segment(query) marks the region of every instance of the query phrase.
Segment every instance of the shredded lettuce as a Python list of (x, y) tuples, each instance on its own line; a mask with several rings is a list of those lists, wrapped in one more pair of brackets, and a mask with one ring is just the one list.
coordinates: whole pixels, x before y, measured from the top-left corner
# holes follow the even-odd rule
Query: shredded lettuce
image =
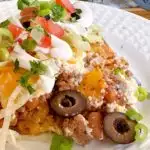
[(73, 145), (73, 140), (60, 135), (54, 134), (52, 139), (52, 143), (50, 147), (50, 150), (71, 150)]
[(90, 45), (87, 41), (83, 40), (82, 36), (81, 36), (69, 29), (67, 29), (67, 33), (66, 31), (63, 37), (63, 41), (64, 40), (68, 43), (69, 43), (70, 46), (77, 49), (77, 50), (82, 51), (87, 51), (91, 49)]
[(102, 37), (101, 30), (99, 26), (95, 25), (91, 25), (88, 29), (87, 35), (85, 36), (86, 40), (88, 40), (90, 43), (94, 43), (101, 42), (103, 38)]

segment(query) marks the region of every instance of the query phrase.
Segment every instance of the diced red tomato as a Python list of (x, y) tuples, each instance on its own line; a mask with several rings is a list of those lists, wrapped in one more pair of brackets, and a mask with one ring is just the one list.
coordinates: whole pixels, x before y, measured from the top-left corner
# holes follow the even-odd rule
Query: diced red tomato
[(49, 33), (50, 33), (60, 38), (64, 35), (64, 29), (59, 25), (50, 20), (48, 20), (48, 29)]
[(12, 47), (12, 46), (8, 48), (9, 53), (11, 53), (13, 51), (14, 47)]
[(16, 41), (20, 44), (22, 44), (23, 40), (20, 38)]
[(14, 24), (12, 24), (12, 23), (8, 25), (9, 32), (10, 31), (13, 35), (14, 39), (16, 39), (23, 31), (23, 29)]
[(50, 48), (51, 44), (51, 37), (49, 36), (45, 36), (41, 39), (39, 47), (40, 46), (44, 48)]
[[(43, 29), (44, 28), (46, 31), (47, 33), (48, 31), (48, 22), (45, 18), (41, 17), (36, 17), (35, 23), (36, 21), (36, 23), (41, 25)], [(31, 26), (35, 26), (37, 24), (32, 23), (34, 24), (31, 24)]]
[(74, 8), (73, 4), (70, 4), (72, 3), (68, 0), (56, 0), (56, 3), (67, 9), (70, 13), (74, 13), (75, 12), (75, 8)]
[(56, 36), (60, 38), (64, 35), (64, 31), (62, 27), (61, 29), (61, 25), (60, 27), (59, 25), (54, 23), (52, 20), (48, 20), (48, 22), (45, 18), (41, 17), (37, 17), (36, 20), (36, 22), (40, 24), (46, 31), (47, 32)]

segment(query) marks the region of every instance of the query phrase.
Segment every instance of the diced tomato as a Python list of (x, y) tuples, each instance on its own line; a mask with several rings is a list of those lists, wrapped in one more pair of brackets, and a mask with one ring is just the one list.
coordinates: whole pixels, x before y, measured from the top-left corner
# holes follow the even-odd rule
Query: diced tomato
[(10, 31), (13, 35), (14, 39), (16, 39), (23, 31), (23, 29), (14, 24), (12, 24), (12, 23), (8, 25), (9, 32)]
[(40, 42), (40, 46), (44, 48), (50, 48), (51, 44), (51, 37), (49, 36), (44, 36), (41, 40)]
[[(45, 18), (41, 17), (36, 17), (35, 23), (36, 21), (36, 23), (41, 25), (43, 29), (44, 28), (46, 31), (46, 32), (50, 32), (48, 30), (48, 22)], [(34, 24), (33, 25), (34, 27)]]
[(68, 0), (56, 0), (56, 3), (67, 9), (70, 13), (74, 13), (75, 12), (75, 8), (74, 8), (73, 4), (70, 4), (72, 3)]
[(16, 41), (20, 44), (22, 44), (23, 40), (20, 38)]
[(9, 53), (11, 53), (13, 51), (14, 47), (12, 47), (12, 46), (8, 48)]
[(21, 17), (25, 16), (29, 16), (36, 17), (36, 13), (38, 9), (37, 7), (29, 7), (25, 8), (21, 11), (20, 16), (23, 16)]
[(55, 23), (50, 20), (48, 20), (48, 32), (60, 38), (64, 35), (64, 31), (62, 27), (59, 25)]
[(48, 22), (45, 18), (41, 17), (37, 17), (36, 20), (36, 22), (40, 24), (46, 31), (47, 32), (56, 36), (60, 38), (64, 35), (64, 31), (62, 27), (61, 29), (61, 25), (60, 27), (59, 25), (54, 23), (52, 20), (48, 20)]

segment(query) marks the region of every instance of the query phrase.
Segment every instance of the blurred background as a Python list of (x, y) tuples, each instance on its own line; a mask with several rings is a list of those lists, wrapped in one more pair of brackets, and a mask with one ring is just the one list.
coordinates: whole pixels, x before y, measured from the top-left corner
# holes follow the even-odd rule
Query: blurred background
[(110, 6), (119, 8), (124, 9), (130, 12), (134, 13), (143, 17), (147, 19), (150, 19), (150, 0), (84, 0), (82, 1), (86, 1), (98, 3), (108, 5)]

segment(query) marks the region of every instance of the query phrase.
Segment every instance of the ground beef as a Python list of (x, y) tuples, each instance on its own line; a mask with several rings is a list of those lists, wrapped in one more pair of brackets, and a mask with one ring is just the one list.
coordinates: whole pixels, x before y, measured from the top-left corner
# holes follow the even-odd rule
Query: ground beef
[(102, 105), (103, 105), (103, 96), (100, 96), (102, 97), (98, 99), (98, 98), (93, 97), (89, 96), (87, 100), (87, 110), (90, 111), (95, 111), (100, 110)]
[(63, 129), (65, 136), (67, 136), (73, 138), (73, 140), (77, 143), (81, 145), (84, 145), (88, 143), (92, 140), (92, 136), (91, 135), (92, 129), (88, 127), (88, 121), (83, 117), (84, 116), (80, 114), (70, 119), (65, 119), (63, 123)]
[(69, 73), (64, 72), (61, 74), (60, 75), (57, 79), (55, 87), (56, 89), (56, 91), (71, 90), (75, 90), (77, 86), (78, 86), (82, 79), (82, 77), (80, 74), (72, 73), (67, 72)]
[(115, 54), (112, 49), (108, 46), (106, 42), (105, 42), (102, 44), (97, 43), (91, 44), (91, 46), (94, 52), (96, 52), (100, 54), (100, 56), (104, 58), (105, 59), (109, 59), (115, 56)]
[(88, 126), (92, 129), (92, 133), (91, 133), (94, 138), (98, 140), (103, 140), (103, 135), (104, 137), (103, 132), (103, 118), (101, 113), (99, 112), (91, 112), (88, 117), (88, 122), (89, 122)]
[(94, 68), (98, 66), (103, 67), (105, 63), (105, 60), (101, 57), (99, 53), (92, 52), (88, 52), (85, 58), (84, 58), (86, 71), (87, 69), (88, 71), (91, 70), (95, 69)]

